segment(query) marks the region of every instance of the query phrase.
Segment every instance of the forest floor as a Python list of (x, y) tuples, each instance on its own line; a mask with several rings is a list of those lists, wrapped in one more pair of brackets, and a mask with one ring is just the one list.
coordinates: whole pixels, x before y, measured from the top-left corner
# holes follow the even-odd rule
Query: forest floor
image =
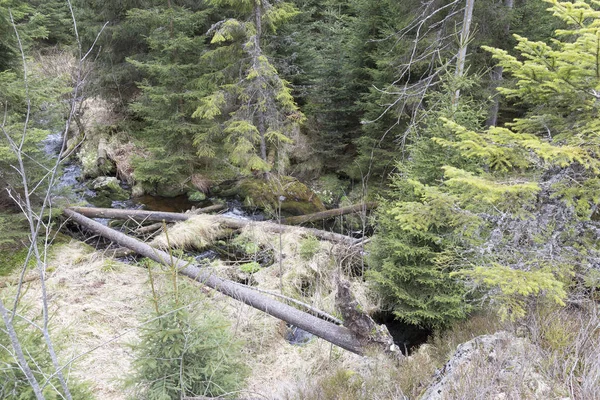
[[(69, 374), (77, 379), (89, 382), (97, 399), (115, 400), (128, 398), (123, 379), (128, 375), (133, 355), (129, 345), (135, 343), (142, 316), (149, 306), (151, 295), (147, 269), (135, 264), (126, 264), (108, 257), (79, 241), (73, 240), (68, 243), (54, 246), (48, 263), (47, 284), (52, 330), (64, 362), (75, 358), (69, 369)], [(252, 370), (241, 396), (278, 399), (286, 397), (286, 393), (295, 393), (300, 386), (330, 371), (345, 367), (377, 368), (373, 361), (338, 348), (325, 341), (315, 338), (302, 345), (291, 345), (285, 338), (287, 330), (285, 323), (199, 284), (198, 289), (206, 295), (214, 308), (226, 316), (236, 337), (243, 341), (245, 362)], [(27, 283), (23, 303), (30, 306), (28, 311), (32, 316), (39, 315), (40, 280), (33, 279)], [(273, 266), (264, 269), (256, 279), (260, 282), (259, 286), (268, 287), (279, 282), (278, 269)], [(15, 288), (8, 286), (1, 295), (10, 295)], [(16, 282), (18, 272), (3, 280)], [(298, 276), (299, 272), (290, 271), (290, 275)], [(287, 276), (288, 281), (295, 280)]]

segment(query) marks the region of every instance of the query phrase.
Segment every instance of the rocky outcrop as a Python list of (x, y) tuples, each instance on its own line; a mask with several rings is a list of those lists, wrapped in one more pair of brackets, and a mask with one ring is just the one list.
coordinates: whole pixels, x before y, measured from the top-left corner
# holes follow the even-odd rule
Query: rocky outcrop
[(527, 339), (518, 337), (505, 331), (501, 331), (491, 335), (480, 336), (460, 345), (453, 356), (437, 374), (435, 381), (420, 399), (425, 400), (474, 399), (539, 399), (562, 398), (547, 380), (536, 371), (536, 366), (540, 360), (538, 349)]

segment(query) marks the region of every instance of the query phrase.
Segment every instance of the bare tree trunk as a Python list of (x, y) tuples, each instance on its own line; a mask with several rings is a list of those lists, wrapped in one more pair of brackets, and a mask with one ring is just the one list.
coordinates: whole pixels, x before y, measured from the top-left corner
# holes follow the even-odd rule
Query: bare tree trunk
[[(16, 196), (9, 190), (12, 199), (18, 204), (28, 221), (30, 234), (29, 239), (30, 243), (10, 313), (1, 302), (0, 309), (16, 357), (37, 399), (44, 399), (44, 388), (50, 385), (56, 391), (55, 395), (68, 400), (72, 398), (50, 336), (48, 297), (45, 280), (47, 247), (50, 241), (50, 233), (52, 218), (51, 189), (40, 195), (42, 200), (40, 208), (34, 209), (32, 195), (44, 187), (52, 188), (58, 177), (59, 166), (67, 156), (67, 137), (71, 124), (77, 120), (76, 114), (82, 97), (84, 77), (83, 66), (85, 58), (90, 54), (95, 42), (85, 56), (82, 51), (71, 1), (67, 0), (71, 14), (79, 52), (78, 66), (74, 73), (74, 81), (62, 138), (62, 145), (53, 167), (37, 183), (29, 181), (29, 173), (23, 160), (30, 156), (24, 151), (32, 114), (32, 110), (26, 58), (22, 42), (10, 8), (8, 12), (21, 58), (23, 69), (23, 84), (27, 109), (23, 116), (22, 136), (14, 141), (5, 124), (6, 118), (0, 124), (0, 130), (5, 138), (16, 160), (15, 168), (21, 177), (22, 191)], [(50, 377), (55, 376), (60, 384), (60, 388), (48, 379), (40, 386), (31, 370), (27, 365), (13, 324), (22, 294), (23, 280), (28, 263), (32, 258), (35, 260), (40, 279), (42, 324), (40, 328), (55, 372)], [(44, 242), (43, 246), (38, 242), (41, 237)]]
[(0, 297), (0, 313), (4, 322), (8, 336), (14, 351), (15, 351), (15, 357), (20, 367), (27, 379), (34, 392), (37, 400), (45, 400), (40, 386), (31, 369), (28, 364), (21, 346), (20, 342), (14, 329), (13, 323), (8, 311)]
[[(500, 101), (500, 93), (494, 93), (493, 101), (492, 105), (489, 112), (488, 118), (486, 122), (486, 126), (488, 127), (497, 125), (497, 120), (499, 111)], [(493, 92), (495, 92), (500, 85), (503, 78), (503, 66), (495, 66), (492, 71), (492, 88)], [(505, 0), (504, 4), (506, 8), (509, 12), (513, 10), (514, 4), (514, 0)], [(508, 37), (510, 30), (510, 19), (506, 24), (504, 28), (504, 34)]]
[(146, 257), (165, 265), (174, 265), (181, 274), (191, 278), (235, 299), (309, 332), (342, 348), (358, 354), (362, 354), (364, 346), (369, 342), (369, 338), (361, 337), (348, 329), (323, 320), (265, 296), (257, 292), (230, 281), (214, 276), (210, 271), (202, 269), (195, 265), (191, 265), (186, 261), (172, 256), (168, 253), (151, 247), (147, 244), (105, 226), (82, 215), (70, 209), (65, 209), (64, 212), (68, 217), (96, 233), (105, 237)]
[[(216, 215), (207, 215), (206, 218), (210, 218), (215, 223), (231, 229), (240, 229), (250, 225), (260, 226), (260, 228), (273, 233), (283, 233), (292, 229), (302, 234), (311, 235), (321, 239), (349, 245), (354, 245), (362, 240), (336, 233), (310, 228), (288, 226), (266, 221), (262, 222), (258, 221), (244, 220)], [(79, 213), (85, 216), (92, 218), (129, 219), (151, 221), (160, 221), (171, 222), (184, 221), (189, 219), (191, 215), (187, 214), (133, 210), (114, 209), (79, 207), (72, 207), (67, 210)]]
[(185, 213), (163, 212), (157, 211), (118, 209), (102, 208), (86, 207), (71, 207), (71, 209), (86, 216), (93, 218), (124, 219), (130, 219), (138, 221), (159, 221), (172, 222), (185, 221), (191, 216), (221, 210), (226, 207), (223, 205), (215, 205)]
[[(464, 16), (460, 38), (460, 45), (457, 57), (457, 61), (455, 75), (457, 78), (461, 78), (464, 74), (465, 64), (469, 38), (470, 38), (470, 30), (474, 5), (474, 0), (466, 0)], [(457, 89), (453, 99), (453, 105), (457, 106), (460, 95), (460, 89)]]
[(500, 102), (499, 93), (496, 92), (496, 90), (503, 78), (503, 66), (497, 66), (492, 69), (492, 77), (491, 81), (492, 90), (494, 93), (493, 100), (486, 123), (486, 127), (496, 126), (499, 109)]

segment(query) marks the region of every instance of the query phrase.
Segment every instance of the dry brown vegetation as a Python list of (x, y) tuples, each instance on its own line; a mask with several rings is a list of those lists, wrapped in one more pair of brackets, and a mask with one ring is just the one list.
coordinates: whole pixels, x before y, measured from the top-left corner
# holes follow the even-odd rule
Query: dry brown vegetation
[[(285, 339), (287, 327), (278, 320), (211, 290), (198, 287), (207, 295), (211, 305), (227, 317), (236, 336), (244, 342), (244, 357), (252, 372), (240, 397), (277, 399), (419, 399), (429, 386), (443, 377), (442, 367), (453, 355), (459, 345), (482, 335), (491, 335), (502, 330), (510, 332), (521, 345), (505, 341), (498, 345), (493, 357), (480, 353), (455, 371), (444, 398), (453, 399), (496, 398), (500, 399), (533, 398), (543, 394), (544, 398), (596, 399), (600, 390), (600, 339), (598, 314), (590, 304), (561, 309), (545, 307), (534, 308), (526, 321), (513, 324), (500, 323), (493, 313), (482, 313), (429, 340), (412, 354), (398, 362), (377, 353), (363, 358), (337, 348), (322, 340), (314, 339), (302, 346), (292, 346)], [(132, 357), (126, 344), (135, 341), (137, 327), (150, 298), (147, 269), (137, 266), (124, 264), (106, 257), (81, 243), (73, 241), (68, 244), (55, 246), (49, 266), (48, 279), (54, 334), (63, 345), (61, 351), (64, 360), (85, 353), (70, 366), (70, 373), (91, 383), (98, 399), (125, 399), (127, 395), (120, 380), (128, 371)], [(251, 243), (273, 251), (275, 264), (253, 273), (253, 282), (261, 289), (284, 294), (335, 315), (335, 275), (352, 270), (341, 261), (348, 259), (347, 249), (290, 231), (279, 236), (263, 231), (256, 225), (248, 225), (236, 240)], [(182, 247), (202, 247), (217, 234), (209, 227), (182, 223), (169, 230), (169, 243)], [(352, 287), (364, 309), (372, 311), (378, 309), (377, 300), (370, 297), (367, 289), (360, 279), (352, 279)], [(215, 261), (210, 266), (218, 274), (234, 278), (239, 271), (239, 264)], [(24, 301), (32, 303), (39, 294), (39, 283), (29, 282)], [(6, 287), (0, 293), (8, 296), (15, 287)]]

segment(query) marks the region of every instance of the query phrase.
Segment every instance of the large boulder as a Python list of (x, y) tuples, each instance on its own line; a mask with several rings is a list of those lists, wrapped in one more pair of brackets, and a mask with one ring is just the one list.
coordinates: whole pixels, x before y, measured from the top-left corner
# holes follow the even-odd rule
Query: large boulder
[(109, 207), (114, 200), (125, 200), (129, 199), (130, 195), (127, 191), (120, 186), (119, 180), (115, 177), (106, 177), (102, 176), (95, 179), (89, 185), (95, 194), (96, 195), (88, 200), (96, 206), (105, 207)]
[(438, 373), (434, 382), (420, 399), (423, 400), (472, 399), (542, 399), (561, 398), (564, 391), (559, 387), (555, 387), (535, 370), (540, 361), (540, 351), (528, 340), (503, 331), (491, 335), (480, 336), (460, 345), (453, 356)]
[(293, 177), (283, 176), (272, 176), (268, 179), (254, 178), (247, 178), (239, 181), (230, 194), (236, 194), (249, 206), (255, 206), (276, 213), (281, 206), (281, 212), (290, 215), (302, 215), (326, 210), (325, 207), (317, 195), (304, 184)]

